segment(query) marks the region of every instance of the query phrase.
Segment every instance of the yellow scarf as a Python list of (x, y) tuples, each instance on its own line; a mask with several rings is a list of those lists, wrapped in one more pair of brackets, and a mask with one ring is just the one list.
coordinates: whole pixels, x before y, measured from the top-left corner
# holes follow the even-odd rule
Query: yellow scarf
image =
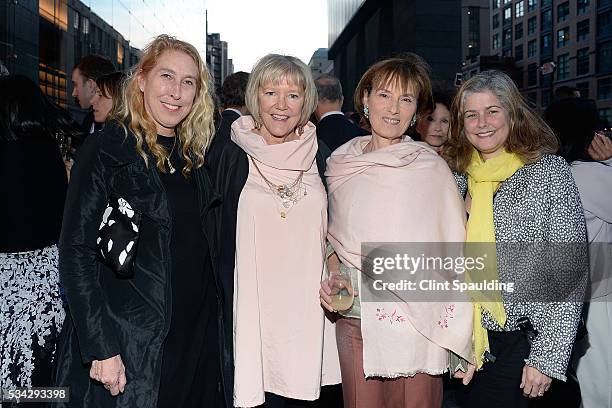
[[(517, 155), (505, 151), (493, 158), (484, 161), (478, 152), (474, 149), (470, 163), (466, 170), (468, 177), (468, 190), (472, 198), (470, 214), (467, 224), (467, 234), (466, 241), (470, 243), (495, 243), (495, 235), (493, 209), (493, 196), (500, 183), (506, 180), (525, 164)], [(474, 349), (477, 369), (481, 368), (484, 362), (483, 355), (485, 351), (490, 351), (489, 346), (487, 331), (482, 325), (482, 312), (487, 311), (503, 328), (506, 318), (500, 291), (485, 296), (477, 293), (472, 295), (474, 307)], [(473, 270), (465, 278), (476, 282), (498, 280), (497, 257), (494, 251), (495, 245), (485, 245), (489, 253), (485, 261), (485, 270), (477, 271), (478, 277)]]

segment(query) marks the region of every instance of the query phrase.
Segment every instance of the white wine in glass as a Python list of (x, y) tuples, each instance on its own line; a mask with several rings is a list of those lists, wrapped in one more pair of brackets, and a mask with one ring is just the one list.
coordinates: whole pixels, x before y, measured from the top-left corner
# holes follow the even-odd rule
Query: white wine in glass
[(354, 292), (349, 278), (341, 274), (335, 274), (330, 277), (329, 283), (331, 290), (331, 300), (332, 298), (331, 306), (337, 311), (346, 311), (352, 307), (354, 299)]

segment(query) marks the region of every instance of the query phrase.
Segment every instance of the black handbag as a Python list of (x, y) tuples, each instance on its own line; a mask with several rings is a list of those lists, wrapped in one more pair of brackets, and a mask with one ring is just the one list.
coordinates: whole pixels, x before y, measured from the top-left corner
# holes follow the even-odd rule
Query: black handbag
[(99, 228), (97, 240), (97, 257), (99, 261), (106, 265), (115, 272), (118, 276), (125, 277), (131, 277), (133, 274), (133, 266), (139, 234), (141, 214), (135, 211), (125, 199), (113, 194), (110, 197), (103, 215)]

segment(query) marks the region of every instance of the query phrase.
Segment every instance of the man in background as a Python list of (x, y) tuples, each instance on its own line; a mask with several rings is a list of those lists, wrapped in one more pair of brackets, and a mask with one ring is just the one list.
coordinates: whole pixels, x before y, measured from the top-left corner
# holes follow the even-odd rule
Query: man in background
[(232, 123), (241, 116), (248, 114), (245, 101), (245, 97), (246, 87), (248, 82), (249, 74), (245, 72), (240, 71), (227, 76), (218, 92), (221, 108), (221, 120), (211, 145), (210, 149), (218, 149), (224, 144), (230, 141), (231, 127)]
[(108, 59), (99, 55), (89, 55), (80, 60), (73, 68), (72, 73), (72, 84), (73, 88), (72, 95), (82, 109), (87, 110), (87, 113), (81, 125), (83, 132), (89, 135), (103, 126), (94, 122), (93, 113), (91, 109), (91, 100), (96, 93), (97, 88), (96, 83), (97, 78), (103, 75), (115, 72), (115, 68), (112, 62)]
[(359, 127), (345, 117), (341, 110), (343, 102), (343, 97), (342, 88), (339, 80), (333, 76), (328, 74), (324, 74), (315, 79), (318, 95), (318, 103), (314, 113), (317, 120), (317, 135), (332, 151), (357, 136), (368, 135), (367, 131)]

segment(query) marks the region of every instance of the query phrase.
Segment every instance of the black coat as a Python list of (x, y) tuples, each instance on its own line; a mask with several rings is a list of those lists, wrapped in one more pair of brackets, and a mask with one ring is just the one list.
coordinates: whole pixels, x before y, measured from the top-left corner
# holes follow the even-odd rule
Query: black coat
[[(231, 140), (218, 150), (210, 150), (208, 157), (207, 167), (209, 167), (215, 190), (221, 194), (223, 205), (215, 208), (219, 224), (217, 240), (218, 244), (217, 270), (224, 297), (223, 303), (225, 307), (223, 311), (225, 328), (225, 344), (233, 346), (233, 298), (236, 243), (236, 231), (238, 204), (241, 193), (246, 183), (249, 172), (249, 163), (247, 154), (237, 145)], [(226, 406), (233, 407), (233, 350), (228, 347), (222, 350), (226, 354), (222, 356), (225, 387)], [(324, 175), (327, 157), (332, 153), (323, 141), (319, 140), (319, 148), (315, 158), (318, 170), (325, 187), (326, 185)]]
[[(135, 138), (130, 134), (126, 139), (122, 129), (115, 125), (107, 125), (103, 131), (87, 139), (78, 156), (69, 186), (59, 247), (60, 253), (59, 268), (70, 311), (58, 345), (55, 385), (70, 387), (70, 407), (128, 407), (150, 408), (156, 407), (162, 362), (161, 350), (170, 326), (171, 311), (170, 246), (172, 226), (168, 200), (153, 159), (149, 158), (149, 167), (135, 150)], [(109, 192), (115, 192), (128, 201), (142, 216), (132, 279), (120, 278), (95, 259), (97, 233)], [(214, 193), (206, 170), (202, 167), (191, 173), (196, 183), (202, 223), (214, 265), (216, 228), (214, 207), (221, 202)], [(89, 367), (92, 360), (103, 360), (119, 353), (126, 368), (127, 384), (124, 393), (115, 398), (99, 383), (89, 379)], [(219, 332), (224, 332), (221, 316), (223, 295), (218, 290)], [(218, 277), (215, 270), (216, 289), (220, 289)], [(227, 355), (224, 344), (220, 344), (220, 349)]]
[(234, 111), (230, 110), (224, 110), (221, 114), (221, 120), (210, 147), (210, 150), (220, 150), (225, 143), (231, 141), (231, 126), (236, 119), (240, 118), (240, 115)]
[(333, 151), (355, 137), (360, 136), (364, 136), (370, 134), (368, 131), (359, 127), (349, 120), (344, 115), (336, 114), (331, 114), (320, 120), (316, 125), (317, 137), (323, 140), (329, 148)]

